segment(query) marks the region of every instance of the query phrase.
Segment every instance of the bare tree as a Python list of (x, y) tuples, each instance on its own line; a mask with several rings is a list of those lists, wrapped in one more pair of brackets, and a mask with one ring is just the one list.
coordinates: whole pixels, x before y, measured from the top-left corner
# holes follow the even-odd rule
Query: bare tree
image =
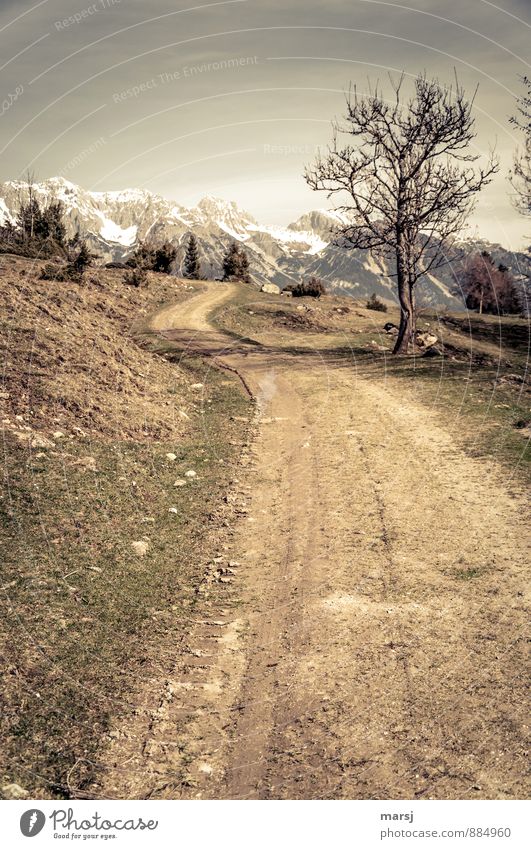
[(526, 87), (526, 93), (518, 99), (518, 115), (512, 117), (510, 122), (525, 133), (524, 148), (516, 151), (514, 158), (513, 167), (509, 177), (514, 193), (513, 201), (515, 208), (525, 216), (531, 216), (531, 79), (524, 75), (522, 81)]
[[(387, 102), (378, 87), (367, 97), (360, 97), (354, 88), (347, 97), (346, 123), (341, 126), (335, 125), (333, 141), (325, 156), (320, 155), (313, 167), (306, 171), (305, 177), (310, 187), (347, 198), (335, 208), (344, 215), (346, 223), (337, 230), (336, 243), (346, 247), (370, 250), (380, 255), (393, 257), (396, 263), (396, 281), (401, 312), (400, 327), (393, 353), (406, 352), (416, 336), (415, 285), (419, 279), (447, 262), (448, 253), (475, 204), (475, 196), (499, 168), (491, 153), (483, 167), (474, 166), (480, 156), (469, 152), (470, 145), (475, 136), (472, 103), (457, 82), (455, 89), (445, 88), (436, 80), (428, 80), (423, 76), (416, 78), (414, 94), (403, 100), (404, 76), (396, 82), (392, 80), (394, 98)], [(338, 141), (339, 134), (352, 135), (354, 142), (341, 146)]]
[(516, 285), (508, 267), (501, 264), (496, 265), (490, 253), (486, 251), (469, 255), (461, 271), (457, 276), (457, 285), (453, 293), (464, 298), (467, 308), (477, 310), (479, 314), (488, 313), (499, 315), (512, 314), (518, 314), (521, 310)]

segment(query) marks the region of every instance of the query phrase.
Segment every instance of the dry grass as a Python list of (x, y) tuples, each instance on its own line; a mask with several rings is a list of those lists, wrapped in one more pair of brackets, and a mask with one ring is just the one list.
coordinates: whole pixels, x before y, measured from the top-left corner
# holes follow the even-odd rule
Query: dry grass
[(272, 346), (279, 352), (301, 356), (311, 353), (320, 358), (324, 368), (328, 362), (354, 369), (359, 376), (376, 381), (399, 383), (399, 388), (411, 401), (419, 401), (436, 414), (462, 447), (474, 456), (497, 459), (518, 479), (527, 479), (529, 475), (529, 426), (525, 426), (531, 419), (531, 400), (528, 371), (530, 334), (529, 322), (522, 318), (440, 313), (425, 310), (418, 320), (419, 329), (434, 332), (444, 345), (444, 355), (432, 359), (421, 356), (391, 357), (394, 338), (383, 330), (385, 322), (399, 323), (398, 309), (391, 307), (385, 315), (367, 309), (365, 304), (346, 297), (325, 296), (316, 303), (310, 298), (296, 299), (267, 295), (242, 288), (236, 303), (220, 315), (218, 323), (233, 336)]
[(58, 430), (69, 432), (75, 427), (99, 437), (145, 439), (173, 437), (183, 431), (183, 422), (178, 413), (179, 408), (188, 409), (187, 381), (179, 370), (141, 350), (129, 332), (133, 324), (162, 302), (186, 297), (188, 282), (164, 275), (150, 273), (147, 287), (138, 289), (123, 284), (124, 271), (89, 269), (83, 284), (39, 280), (40, 264), (18, 257), (0, 255), (0, 284), (3, 306), (0, 330), (2, 366), (2, 412), (12, 421), (16, 415), (22, 416), (24, 423), (47, 436)]
[[(238, 420), (249, 407), (238, 383), (192, 359), (170, 362), (172, 349), (165, 344), (163, 357), (139, 346), (131, 334), (159, 304), (187, 296), (185, 282), (152, 273), (147, 289), (136, 290), (122, 285), (123, 272), (93, 270), (84, 286), (38, 281), (38, 269), (25, 259), (1, 257), (0, 284), (8, 312), (3, 315), (4, 377), (4, 487), (0, 508), (2, 615), (0, 646), (3, 668), (1, 785), (18, 782), (34, 797), (81, 797), (97, 777), (93, 764), (110, 728), (142, 681), (158, 680), (169, 671), (187, 630), (210, 546), (214, 546), (219, 512), (247, 427)], [(173, 485), (189, 469), (198, 475), (179, 488)], [(146, 553), (141, 556), (131, 543), (146, 542)], [(201, 397), (191, 386), (199, 381), (206, 385)]]

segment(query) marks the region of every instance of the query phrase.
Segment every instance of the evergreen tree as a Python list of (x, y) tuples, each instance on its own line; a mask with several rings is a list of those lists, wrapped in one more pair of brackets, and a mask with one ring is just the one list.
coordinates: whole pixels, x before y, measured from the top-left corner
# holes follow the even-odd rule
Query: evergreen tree
[(246, 253), (237, 242), (233, 241), (230, 245), (225, 254), (223, 260), (223, 280), (239, 279), (245, 282), (250, 282), (249, 267), (249, 261)]
[(197, 241), (193, 233), (192, 233), (189, 238), (184, 259), (183, 268), (183, 274), (186, 279), (199, 279), (200, 277), (201, 267), (199, 259), (199, 254)]
[(238, 276), (243, 282), (250, 283), (249, 264), (247, 254), (241, 246), (239, 249), (239, 272)]
[(153, 263), (153, 270), (161, 273), (170, 274), (177, 255), (177, 251), (175, 247), (168, 242), (164, 242), (160, 247), (156, 248)]
[(222, 268), (223, 270), (223, 280), (228, 280), (236, 278), (239, 267), (239, 249), (237, 243), (232, 241), (223, 258)]

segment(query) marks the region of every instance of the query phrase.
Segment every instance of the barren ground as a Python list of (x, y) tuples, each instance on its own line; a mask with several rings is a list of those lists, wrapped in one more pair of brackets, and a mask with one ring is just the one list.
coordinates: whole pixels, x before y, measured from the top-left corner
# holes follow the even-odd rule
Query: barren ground
[(210, 285), (207, 292), (159, 313), (153, 327), (176, 344), (212, 357), (238, 372), (256, 398), (255, 436), (231, 495), (238, 521), (228, 531), (228, 552), (211, 566), (185, 650), (161, 689), (144, 695), (144, 707), (123, 718), (107, 757), (107, 772), (98, 795), (140, 798), (512, 798), (525, 796), (525, 570), (527, 554), (524, 499), (514, 481), (509, 486), (503, 465), (467, 455), (431, 408), (413, 401), (393, 373), (370, 377), (345, 358), (327, 356), (316, 346), (276, 346), (271, 333), (261, 346), (214, 329), (207, 316), (235, 296), (231, 286)]

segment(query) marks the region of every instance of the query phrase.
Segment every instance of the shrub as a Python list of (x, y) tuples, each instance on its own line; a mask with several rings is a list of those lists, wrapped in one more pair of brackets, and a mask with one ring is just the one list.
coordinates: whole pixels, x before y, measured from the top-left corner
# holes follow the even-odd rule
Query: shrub
[(383, 312), (387, 312), (388, 308), (386, 304), (377, 297), (375, 293), (372, 293), (366, 304), (366, 308), (376, 311)]
[(85, 241), (78, 239), (73, 239), (70, 244), (77, 248), (69, 251), (69, 262), (62, 266), (49, 263), (45, 265), (41, 272), (40, 278), (46, 280), (53, 280), (61, 282), (81, 282), (86, 269), (90, 264), (92, 260), (92, 256)]
[(286, 287), (287, 291), (291, 290), (293, 297), (310, 297), (319, 298), (327, 292), (322, 281), (319, 278), (313, 277), (306, 282), (301, 283), (291, 287)]
[(137, 288), (146, 284), (147, 282), (147, 273), (145, 268), (141, 267), (133, 268), (125, 274), (123, 280), (124, 284), (133, 286)]
[(66, 279), (64, 275), (64, 268), (60, 266), (48, 263), (41, 269), (40, 279), (45, 280), (63, 281)]
[(69, 266), (74, 274), (81, 276), (84, 274), (86, 268), (91, 264), (92, 256), (85, 241), (86, 240), (78, 240), (74, 243), (77, 248), (74, 252), (70, 252), (69, 257), (70, 261)]

